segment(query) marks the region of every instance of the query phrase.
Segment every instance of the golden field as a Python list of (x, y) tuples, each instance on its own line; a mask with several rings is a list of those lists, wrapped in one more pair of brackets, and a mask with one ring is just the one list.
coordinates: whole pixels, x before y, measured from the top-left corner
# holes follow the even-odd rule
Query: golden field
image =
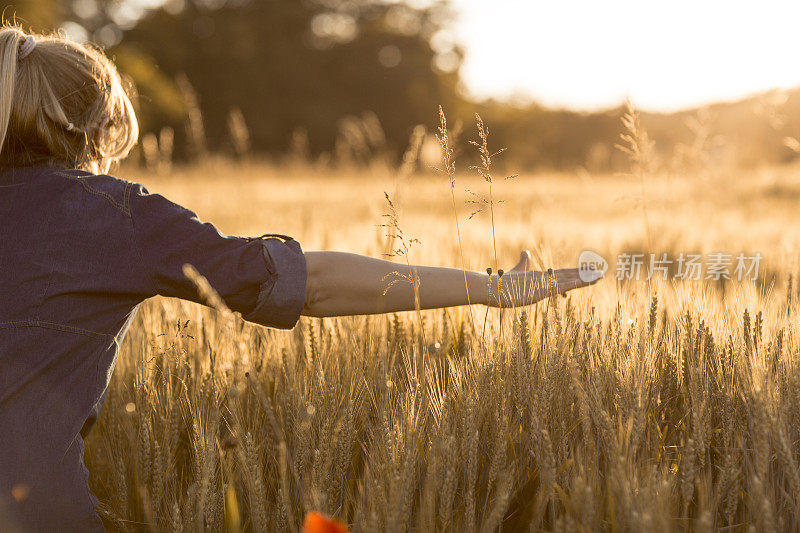
[[(494, 182), (495, 226), (500, 267), (511, 268), (523, 248), (530, 248), (543, 268), (574, 266), (582, 249), (594, 249), (611, 262), (611, 270), (600, 284), (524, 309), (497, 311), (478, 306), (417, 314), (302, 320), (292, 332), (269, 330), (194, 304), (159, 298), (142, 306), (124, 345), (101, 418), (87, 442), (87, 462), (104, 517), (120, 531), (298, 531), (305, 513), (317, 510), (346, 522), (353, 531), (712, 531), (784, 531), (800, 529), (800, 350), (797, 321), (800, 166), (740, 170), (689, 169), (630, 175), (596, 175), (585, 172), (524, 175)], [(340, 250), (379, 256), (386, 250), (384, 190), (398, 207), (403, 233), (422, 242), (411, 248), (410, 262), (461, 267), (449, 177), (431, 172), (409, 175), (384, 167), (332, 170), (307, 164), (236, 163), (214, 160), (158, 177), (132, 166), (117, 173), (188, 207), (229, 234), (283, 233), (294, 236), (306, 250)], [(758, 281), (615, 281), (614, 258), (622, 252), (763, 254)], [(492, 228), (485, 212), (471, 218), (470, 191), (486, 197), (488, 182), (465, 170), (456, 174), (455, 195), (465, 263), (473, 270), (493, 267)]]

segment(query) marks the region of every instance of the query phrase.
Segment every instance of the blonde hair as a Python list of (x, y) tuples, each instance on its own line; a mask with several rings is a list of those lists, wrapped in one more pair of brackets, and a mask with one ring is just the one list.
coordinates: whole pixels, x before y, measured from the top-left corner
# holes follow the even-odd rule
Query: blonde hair
[(56, 163), (94, 172), (107, 171), (110, 165), (126, 157), (138, 140), (138, 125), (134, 110), (116, 67), (99, 49), (71, 41), (59, 35), (29, 35), (15, 25), (5, 24), (0, 27), (0, 169), (47, 163)]

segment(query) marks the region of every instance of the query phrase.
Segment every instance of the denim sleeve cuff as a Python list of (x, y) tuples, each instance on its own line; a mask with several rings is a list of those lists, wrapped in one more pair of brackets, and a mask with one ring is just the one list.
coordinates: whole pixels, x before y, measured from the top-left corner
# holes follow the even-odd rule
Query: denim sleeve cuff
[(246, 320), (267, 326), (284, 329), (291, 329), (297, 323), (305, 303), (305, 294), (307, 275), (307, 269), (305, 257), (298, 242), (294, 240), (282, 241), (274, 237), (261, 242), (269, 278), (261, 285), (257, 302), (253, 311), (244, 316)]

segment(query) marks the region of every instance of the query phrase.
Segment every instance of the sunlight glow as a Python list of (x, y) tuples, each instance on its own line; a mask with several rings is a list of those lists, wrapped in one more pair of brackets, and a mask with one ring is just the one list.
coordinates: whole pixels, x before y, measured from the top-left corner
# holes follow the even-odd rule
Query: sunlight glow
[(491, 0), (452, 0), (457, 14), (457, 35), (467, 52), (462, 72), (468, 94), (479, 97), (531, 98), (546, 105), (590, 110), (618, 105), (628, 96), (638, 106), (652, 110), (669, 111), (715, 101), (736, 99), (768, 89), (800, 86), (798, 59), (797, 22), (800, 18), (800, 3), (784, 0), (765, 0), (758, 2), (675, 0), (668, 2), (632, 0)]

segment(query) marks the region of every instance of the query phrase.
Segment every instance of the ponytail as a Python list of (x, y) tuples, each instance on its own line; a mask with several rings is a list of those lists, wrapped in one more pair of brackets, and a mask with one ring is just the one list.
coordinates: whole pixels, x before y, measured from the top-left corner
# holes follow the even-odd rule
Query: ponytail
[(132, 104), (114, 64), (97, 48), (73, 42), (59, 35), (28, 35), (17, 26), (5, 25), (0, 28), (0, 169), (31, 165), (47, 161), (96, 172), (125, 157), (136, 144), (138, 137), (138, 125)]
[(26, 39), (25, 34), (15, 28), (4, 28), (0, 33), (0, 154), (3, 151), (10, 123), (15, 94), (15, 89), (20, 45)]

